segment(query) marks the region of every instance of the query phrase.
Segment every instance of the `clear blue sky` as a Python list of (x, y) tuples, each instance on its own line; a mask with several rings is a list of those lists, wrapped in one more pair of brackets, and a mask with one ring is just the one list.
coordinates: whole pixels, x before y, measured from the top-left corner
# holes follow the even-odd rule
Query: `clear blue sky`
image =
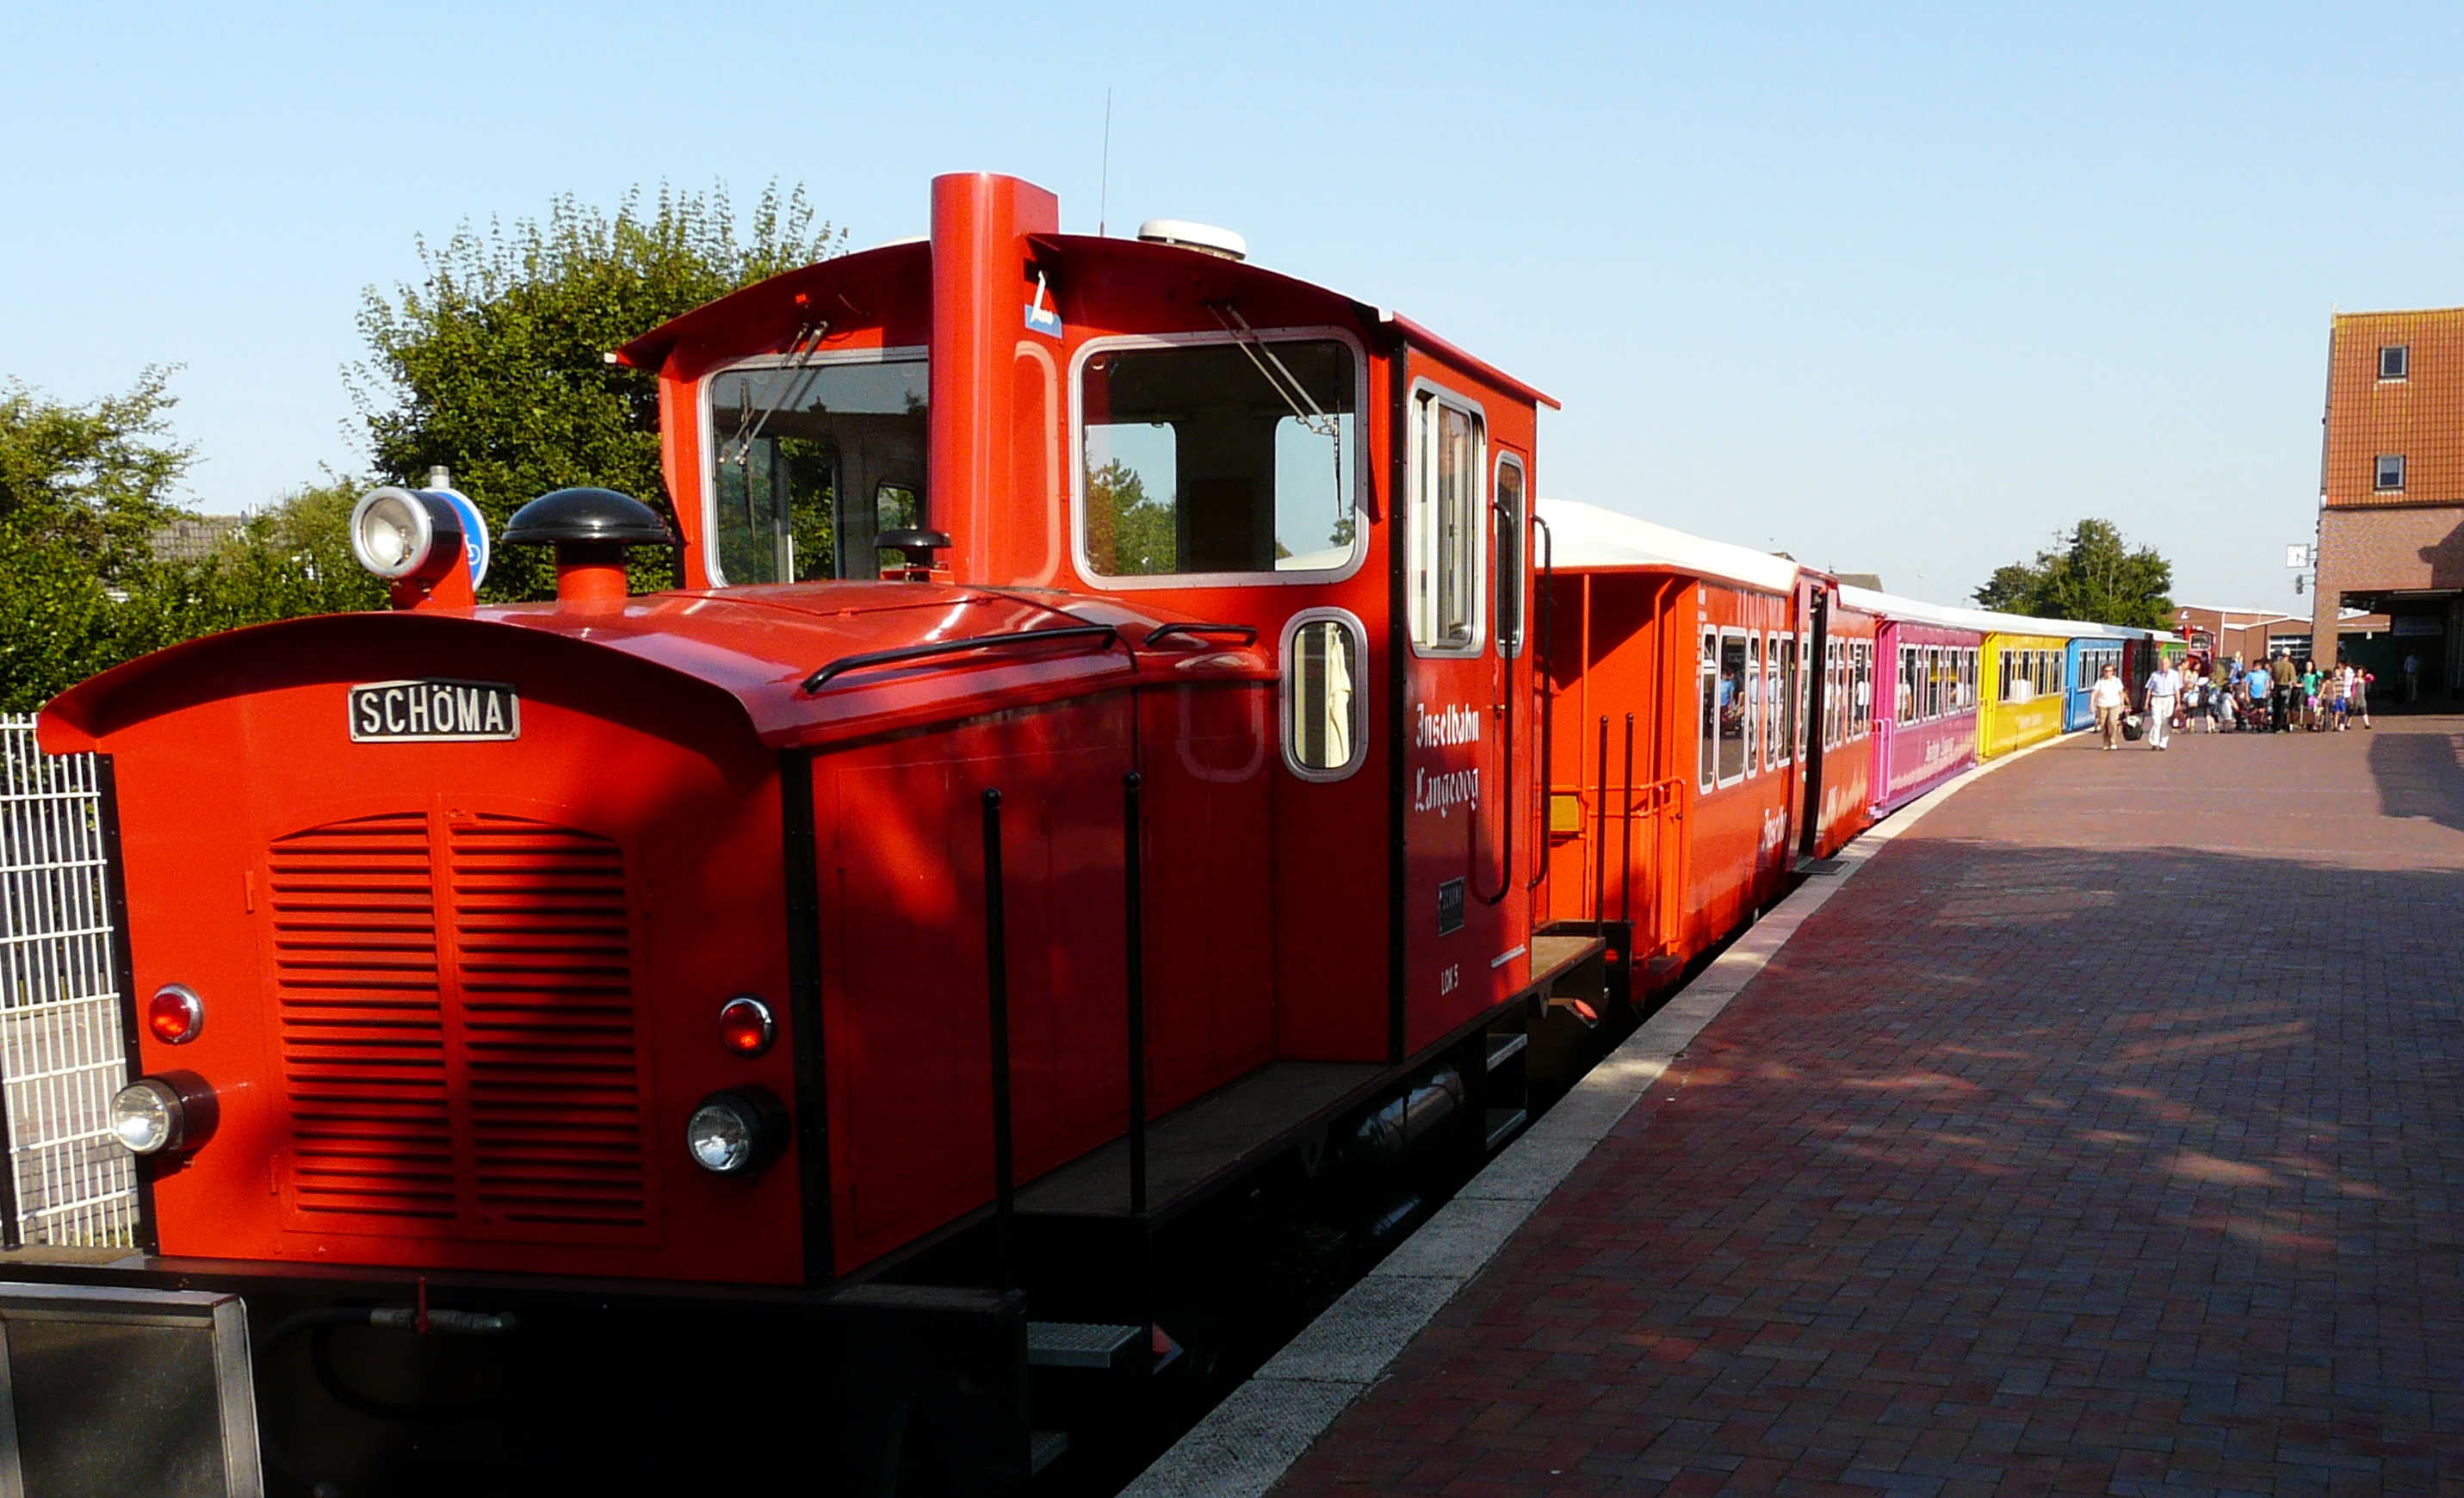
[(1429, 5), (71, 5), (11, 14), (0, 111), (10, 217), (0, 240), (0, 373), (77, 401), (124, 387), (145, 363), (179, 363), (177, 429), (200, 448), (194, 501), (211, 511), (255, 506), (329, 467), (362, 469), (340, 367), (357, 357), (360, 293), (416, 274), (413, 239), (472, 219), (536, 214), (561, 190), (610, 204), (630, 185), (801, 182), (857, 246), (923, 231), (930, 175), (968, 167), (1015, 171), (1058, 190), (1069, 229), (1095, 227), (1104, 89), (1114, 89), (1109, 215), (1116, 232), (1147, 216), (1197, 217), (1240, 229), (1261, 261), (1408, 312), (1564, 400), (1544, 430), (1539, 488), (1844, 569), (1880, 570), (1893, 589), (1950, 602), (2081, 515), (2106, 516), (2174, 559), (2179, 600), (2296, 606), (2281, 548), (2312, 533), (2329, 310), (2464, 303), (2464, 8), (2078, 6)]

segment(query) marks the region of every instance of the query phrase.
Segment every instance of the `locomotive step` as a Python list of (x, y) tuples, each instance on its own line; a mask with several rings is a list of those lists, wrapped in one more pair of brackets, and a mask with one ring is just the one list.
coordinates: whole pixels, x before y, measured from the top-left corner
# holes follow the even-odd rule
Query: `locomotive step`
[(1492, 1071), (1528, 1047), (1529, 1039), (1528, 1032), (1517, 1032), (1510, 1034), (1490, 1033), (1486, 1038), (1485, 1068)]
[(1529, 1121), (1528, 1109), (1517, 1108), (1491, 1108), (1484, 1111), (1485, 1147), (1492, 1151), (1518, 1133)]
[[(1386, 1081), (1384, 1068), (1374, 1064), (1272, 1063), (1155, 1121), (1149, 1131), (1151, 1211), (1158, 1217), (1185, 1208), (1345, 1112), (1369, 1100)], [(1119, 1138), (1022, 1188), (1017, 1199), (1021, 1216), (1129, 1219), (1128, 1143)]]
[(1144, 1329), (1134, 1326), (1088, 1323), (1030, 1321), (1027, 1326), (1027, 1361), (1034, 1367), (1107, 1370), (1116, 1366), (1122, 1355), (1136, 1346)]
[(1030, 1432), (1030, 1475), (1040, 1474), (1066, 1451), (1068, 1443), (1067, 1432), (1039, 1430)]

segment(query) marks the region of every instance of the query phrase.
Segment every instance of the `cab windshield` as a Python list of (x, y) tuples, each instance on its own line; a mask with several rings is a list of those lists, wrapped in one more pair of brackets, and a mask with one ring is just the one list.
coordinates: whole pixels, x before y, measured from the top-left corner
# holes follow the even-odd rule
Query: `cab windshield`
[(1253, 336), (1224, 342), (1107, 349), (1088, 357), (1081, 375), (1081, 545), (1094, 574), (1115, 578), (1324, 571), (1348, 566), (1356, 552), (1354, 476), (1358, 456), (1355, 360), (1349, 345), (1333, 340), (1262, 340)]
[(928, 367), (924, 359), (768, 363), (721, 371), (708, 381), (712, 550), (721, 581), (733, 584), (878, 576), (871, 540), (879, 532), (921, 525), (926, 478)]

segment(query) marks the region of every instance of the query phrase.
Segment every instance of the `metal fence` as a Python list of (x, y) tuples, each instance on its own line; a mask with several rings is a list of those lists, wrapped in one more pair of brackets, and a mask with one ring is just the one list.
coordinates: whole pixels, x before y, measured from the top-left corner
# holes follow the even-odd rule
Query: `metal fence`
[(132, 1244), (137, 1218), (132, 1159), (109, 1135), (109, 1103), (126, 1077), (98, 764), (93, 755), (51, 757), (38, 752), (32, 716), (0, 716), (0, 1094), (12, 1189), (0, 1213), (8, 1245), (100, 1246)]

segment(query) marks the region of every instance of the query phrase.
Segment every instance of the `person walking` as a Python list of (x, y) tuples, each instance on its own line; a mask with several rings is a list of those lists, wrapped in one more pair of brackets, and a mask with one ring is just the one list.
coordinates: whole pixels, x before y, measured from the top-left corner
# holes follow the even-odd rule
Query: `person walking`
[(2409, 650), (2403, 658), (2402, 667), (2404, 681), (2403, 700), (2408, 703), (2418, 701), (2418, 683), (2420, 664), (2417, 654)]
[(2089, 698), (2097, 729), (2103, 740), (2103, 748), (2108, 751), (2118, 748), (2123, 717), (2126, 705), (2127, 694), (2115, 667), (2106, 664), (2090, 690)]
[(2364, 729), (2368, 730), (2372, 728), (2368, 708), (2368, 690), (2374, 678), (2365, 670), (2355, 668), (2352, 679), (2348, 684), (2347, 704), (2348, 715), (2359, 718)]
[(2146, 680), (2145, 736), (2150, 749), (2161, 751), (2167, 749), (2175, 711), (2183, 691), (2182, 674), (2169, 660), (2160, 657), (2157, 670)]
[(2271, 732), (2283, 733), (2292, 731), (2299, 682), (2298, 673), (2288, 654), (2280, 650), (2274, 654), (2269, 669), (2271, 710)]
[(2324, 688), (2326, 719), (2332, 731), (2340, 733), (2347, 730), (2348, 692), (2353, 670), (2348, 664), (2341, 663), (2328, 676)]

